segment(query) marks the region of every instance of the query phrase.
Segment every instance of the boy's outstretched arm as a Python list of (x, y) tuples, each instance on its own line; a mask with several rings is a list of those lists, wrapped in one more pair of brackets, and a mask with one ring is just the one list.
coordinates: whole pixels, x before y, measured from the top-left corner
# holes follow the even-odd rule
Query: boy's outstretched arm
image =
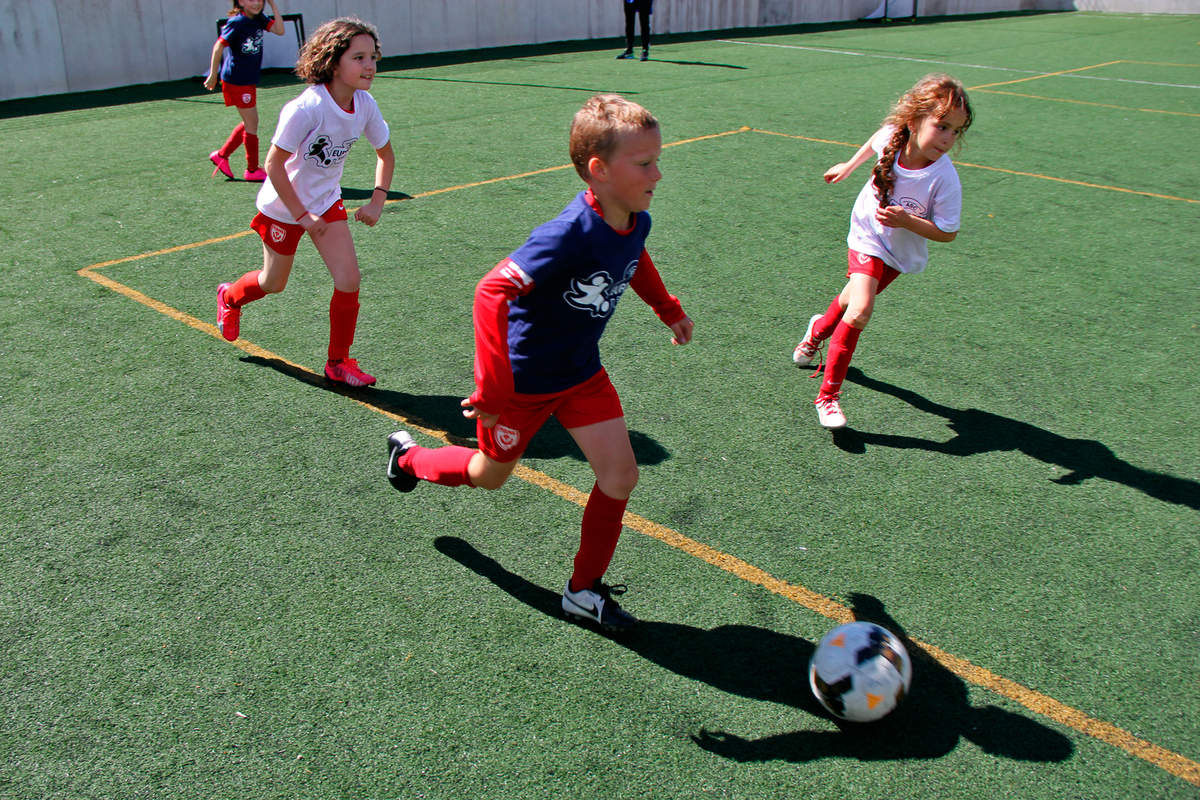
[(670, 328), (673, 334), (672, 343), (678, 345), (686, 344), (691, 340), (694, 324), (684, 312), (678, 298), (668, 293), (658, 272), (647, 251), (643, 250), (635, 273), (629, 285), (655, 312), (662, 322)]
[(508, 347), (508, 313), (510, 301), (531, 291), (534, 286), (532, 279), (509, 258), (505, 258), (486, 274), (476, 287), (473, 314), (475, 334), (475, 377), (476, 389), (470, 397), (463, 401), (464, 415), (472, 419), (481, 419), (487, 427), (487, 418), (496, 416), (507, 404), (514, 391), (514, 382)]

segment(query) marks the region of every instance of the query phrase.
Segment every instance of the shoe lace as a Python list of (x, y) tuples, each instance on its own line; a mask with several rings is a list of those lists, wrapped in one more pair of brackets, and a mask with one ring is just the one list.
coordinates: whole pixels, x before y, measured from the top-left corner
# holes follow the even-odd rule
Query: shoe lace
[(820, 397), (816, 400), (816, 405), (828, 413), (840, 412), (839, 394), (833, 394)]
[(614, 605), (618, 605), (613, 596), (623, 596), (627, 591), (627, 585), (621, 584), (609, 585), (597, 580), (593, 586), (592, 591), (601, 597), (606, 601), (611, 601)]
[(816, 360), (816, 364), (813, 371), (809, 377), (812, 378), (822, 374), (824, 366), (824, 355), (822, 343), (815, 343), (815, 349), (814, 356)]

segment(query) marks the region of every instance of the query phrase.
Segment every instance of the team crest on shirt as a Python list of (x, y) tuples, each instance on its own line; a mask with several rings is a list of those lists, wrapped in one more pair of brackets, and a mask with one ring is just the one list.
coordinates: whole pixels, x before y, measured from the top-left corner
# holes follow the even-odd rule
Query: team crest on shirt
[(263, 38), (263, 34), (262, 30), (257, 30), (255, 34), (243, 40), (240, 50), (243, 54), (252, 55), (258, 53), (262, 50)]
[(909, 197), (902, 197), (900, 198), (893, 198), (892, 205), (896, 205), (901, 207), (914, 216), (926, 219), (928, 211), (924, 204), (913, 198)]
[(571, 279), (569, 289), (563, 296), (567, 303), (575, 308), (587, 311), (593, 318), (603, 318), (611, 315), (618, 300), (627, 286), (637, 268), (637, 259), (628, 263), (622, 280), (614, 283), (606, 272), (600, 271), (594, 273), (585, 279)]
[(502, 425), (496, 425), (493, 430), (497, 444), (504, 450), (509, 450), (516, 446), (520, 439), (520, 432), (510, 427)]
[(340, 145), (334, 145), (332, 140), (327, 135), (321, 134), (312, 143), (305, 154), (304, 159), (312, 161), (324, 168), (328, 168), (342, 162), (353, 144), (357, 141), (357, 137), (347, 140)]

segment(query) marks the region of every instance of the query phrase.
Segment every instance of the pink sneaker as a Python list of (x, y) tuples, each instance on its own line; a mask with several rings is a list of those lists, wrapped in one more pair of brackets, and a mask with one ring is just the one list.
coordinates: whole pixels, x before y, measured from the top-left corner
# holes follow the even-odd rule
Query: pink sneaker
[(219, 151), (214, 151), (209, 155), (210, 161), (216, 166), (212, 174), (214, 177), (219, 173), (223, 174), (230, 179), (234, 177), (230, 167), (228, 158), (221, 155)]
[(253, 170), (247, 169), (244, 173), (244, 180), (250, 182), (264, 182), (268, 176), (261, 167), (257, 167)]
[(361, 387), (373, 385), (376, 381), (375, 377), (364, 372), (359, 368), (355, 359), (349, 358), (338, 360), (328, 360), (324, 369), (326, 377), (332, 381), (346, 384), (353, 387)]
[(224, 297), (225, 291), (232, 286), (228, 283), (223, 283), (218, 286), (217, 293), (217, 326), (223, 338), (231, 342), (235, 341), (239, 336), (240, 320), (240, 309), (227, 304)]
[(847, 420), (840, 407), (838, 393), (829, 395), (820, 395), (814, 402), (817, 410), (819, 422), (823, 428), (833, 430), (847, 427)]

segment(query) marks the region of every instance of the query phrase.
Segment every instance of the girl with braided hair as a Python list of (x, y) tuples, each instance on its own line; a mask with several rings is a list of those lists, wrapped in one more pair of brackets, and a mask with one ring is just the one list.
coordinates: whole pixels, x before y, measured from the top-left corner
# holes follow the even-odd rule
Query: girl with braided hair
[(809, 366), (827, 338), (830, 342), (822, 384), (815, 402), (820, 424), (827, 429), (844, 428), (848, 422), (840, 406), (840, 389), (860, 335), (869, 320), (877, 296), (900, 274), (922, 272), (928, 260), (927, 241), (948, 242), (955, 240), (961, 217), (961, 184), (947, 154), (974, 120), (969, 100), (961, 82), (945, 74), (926, 75), (898, 99), (878, 131), (847, 161), (835, 165), (824, 173), (826, 183), (841, 182), (874, 153), (879, 155), (871, 176), (859, 193), (852, 212), (849, 234), (847, 283), (824, 312), (811, 317), (804, 337), (794, 349), (793, 360), (798, 366)]

